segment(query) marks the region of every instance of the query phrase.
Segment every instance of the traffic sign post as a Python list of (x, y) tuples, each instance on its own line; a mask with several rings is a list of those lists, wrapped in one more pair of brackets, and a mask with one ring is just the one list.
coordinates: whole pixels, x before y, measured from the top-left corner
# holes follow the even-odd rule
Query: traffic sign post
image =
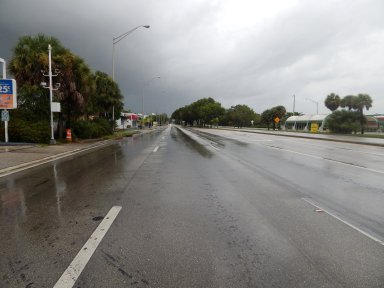
[(0, 79), (0, 109), (4, 109), (1, 114), (2, 121), (4, 121), (5, 135), (5, 143), (8, 143), (8, 129), (9, 113), (6, 109), (13, 109), (17, 108), (17, 102), (16, 81), (13, 79), (6, 79), (6, 63), (4, 59), (0, 58), (0, 62), (3, 63), (3, 76), (2, 74), (3, 79)]
[(1, 115), (1, 121), (9, 121), (10, 119), (8, 110), (2, 110)]

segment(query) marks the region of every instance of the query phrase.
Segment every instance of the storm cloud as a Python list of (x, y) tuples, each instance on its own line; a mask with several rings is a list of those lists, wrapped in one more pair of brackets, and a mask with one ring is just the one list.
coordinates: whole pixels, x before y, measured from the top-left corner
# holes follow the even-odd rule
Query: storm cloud
[[(95, 70), (100, 70), (112, 75), (112, 38), (140, 25), (150, 25), (150, 29), (140, 28), (116, 45), (115, 79), (119, 84), (124, 96), (125, 107), (135, 111), (141, 111), (141, 98), (144, 90), (144, 109), (146, 113), (159, 112), (172, 113), (175, 109), (204, 97), (212, 97), (227, 107), (238, 104), (246, 104), (259, 113), (272, 106), (283, 105), (292, 112), (294, 94), (296, 98), (296, 111), (306, 113), (316, 113), (315, 101), (319, 102), (319, 113), (329, 113), (322, 103), (328, 93), (334, 92), (342, 96), (349, 94), (369, 93), (374, 101), (369, 113), (384, 113), (384, 16), (384, 1), (378, 0), (351, 1), (345, 0), (323, 1), (301, 0), (250, 1), (240, 0), (213, 1), (193, 0), (144, 0), (82, 1), (0, 0), (0, 57), (10, 60), (11, 50), (20, 36), (42, 33), (58, 38), (62, 44), (84, 59)], [(157, 76), (162, 77), (147, 84), (148, 80)]]

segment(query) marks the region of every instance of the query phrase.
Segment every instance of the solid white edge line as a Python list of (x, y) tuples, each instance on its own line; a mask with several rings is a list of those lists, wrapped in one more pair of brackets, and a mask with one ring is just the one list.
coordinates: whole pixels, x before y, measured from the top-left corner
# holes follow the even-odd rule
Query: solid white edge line
[(159, 145), (157, 145), (154, 149), (153, 151), (154, 153), (158, 151), (159, 147)]
[(353, 229), (357, 231), (374, 241), (380, 243), (378, 244), (384, 245), (384, 241), (383, 241), (372, 235), (366, 232), (352, 224), (342, 219), (338, 216), (328, 211), (313, 201), (308, 199), (309, 198), (300, 198), (303, 200), (316, 208), (323, 210), (324, 212), (343, 223)]
[(72, 288), (83, 270), (95, 251), (98, 246), (109, 229), (122, 208), (121, 206), (113, 206), (103, 220), (98, 226), (88, 240), (81, 249), (68, 267), (64, 272), (53, 288)]
[(352, 164), (343, 162), (336, 160), (331, 159), (309, 154), (304, 153), (291, 150), (283, 148), (275, 147), (267, 145), (263, 145), (263, 146), (268, 148), (282, 151), (286, 151), (291, 153), (309, 157), (313, 158), (330, 162), (342, 165), (345, 165), (350, 167), (355, 168), (361, 169), (373, 172), (375, 173), (384, 174), (384, 171), (374, 169), (366, 167), (359, 166)]

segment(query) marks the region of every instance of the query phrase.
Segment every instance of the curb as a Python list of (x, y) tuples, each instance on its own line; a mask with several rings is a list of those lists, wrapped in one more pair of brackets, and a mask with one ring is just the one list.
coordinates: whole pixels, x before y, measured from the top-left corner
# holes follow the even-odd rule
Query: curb
[[(292, 135), (286, 134), (288, 135), (270, 133), (261, 131), (254, 131), (241, 129), (225, 128), (218, 128), (216, 129), (220, 130), (239, 131), (247, 133), (251, 133), (268, 135), (286, 137), (297, 138), (301, 138), (314, 140), (327, 141), (343, 143), (355, 144), (362, 145), (366, 145), (380, 147), (384, 147), (384, 143), (372, 143), (357, 141), (340, 139), (315, 137), (313, 137), (305, 135)], [(372, 138), (367, 138), (370, 139)]]
[(85, 147), (79, 148), (72, 150), (45, 157), (40, 159), (35, 160), (17, 165), (4, 168), (0, 170), (0, 178), (14, 173), (23, 171), (37, 166), (51, 162), (55, 160), (61, 159), (70, 156), (78, 154), (86, 151), (103, 147), (113, 143), (111, 142), (114, 140), (104, 140), (104, 141), (93, 143), (92, 144)]

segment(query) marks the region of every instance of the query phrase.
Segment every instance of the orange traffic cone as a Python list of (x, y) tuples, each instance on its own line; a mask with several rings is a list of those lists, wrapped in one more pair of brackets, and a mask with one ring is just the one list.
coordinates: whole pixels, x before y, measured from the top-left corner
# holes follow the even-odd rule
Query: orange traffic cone
[(66, 129), (66, 140), (70, 142), (72, 142), (72, 138), (71, 129)]

